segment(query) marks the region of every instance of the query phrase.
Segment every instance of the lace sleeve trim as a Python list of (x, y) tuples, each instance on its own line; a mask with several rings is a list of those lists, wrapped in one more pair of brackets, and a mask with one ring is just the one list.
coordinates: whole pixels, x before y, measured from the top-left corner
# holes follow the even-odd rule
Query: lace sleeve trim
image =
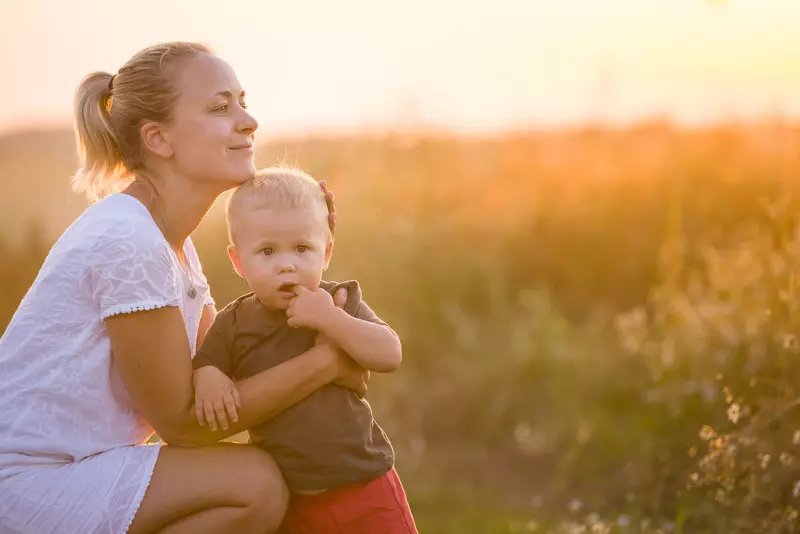
[(179, 306), (179, 302), (164, 301), (154, 302), (144, 302), (134, 305), (122, 304), (106, 308), (101, 315), (101, 319), (105, 319), (110, 316), (122, 314), (127, 314), (142, 311), (147, 311), (170, 306)]

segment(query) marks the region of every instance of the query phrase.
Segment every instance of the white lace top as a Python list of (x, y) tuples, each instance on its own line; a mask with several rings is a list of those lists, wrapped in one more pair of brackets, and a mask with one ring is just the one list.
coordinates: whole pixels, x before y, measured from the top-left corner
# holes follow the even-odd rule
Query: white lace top
[[(129, 195), (115, 194), (89, 207), (58, 239), (0, 341), (0, 532), (124, 532), (131, 521), (151, 475), (158, 447), (130, 447), (145, 442), (154, 429), (133, 410), (129, 397), (114, 366), (104, 319), (112, 315), (169, 306), (181, 308), (193, 354), (203, 304), (213, 304), (192, 240), (186, 242), (185, 251), (191, 265), (195, 298), (189, 298), (189, 279), (145, 206)], [(78, 531), (69, 528), (76, 506), (82, 515)], [(121, 481), (123, 471), (129, 479)]]

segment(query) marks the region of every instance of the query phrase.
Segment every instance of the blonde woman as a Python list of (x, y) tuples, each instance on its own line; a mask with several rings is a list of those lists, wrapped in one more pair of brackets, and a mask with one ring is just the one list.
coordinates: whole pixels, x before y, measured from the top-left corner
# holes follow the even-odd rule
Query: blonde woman
[[(246, 111), (245, 95), (232, 68), (202, 44), (180, 42), (154, 46), (137, 53), (114, 75), (98, 72), (85, 77), (76, 94), (75, 125), (83, 162), (75, 184), (95, 201), (58, 239), (0, 341), (0, 534), (267, 533), (279, 529), (289, 496), (280, 472), (267, 454), (251, 445), (216, 444), (222, 438), (265, 421), (332, 381), (364, 393), (367, 374), (333, 346), (320, 344), (298, 357), (237, 384), (241, 402), (237, 421), (222, 431), (199, 426), (195, 418), (191, 357), (217, 314), (190, 236), (218, 195), (254, 174), (253, 144), (257, 123)], [(155, 430), (169, 446), (143, 444)]]

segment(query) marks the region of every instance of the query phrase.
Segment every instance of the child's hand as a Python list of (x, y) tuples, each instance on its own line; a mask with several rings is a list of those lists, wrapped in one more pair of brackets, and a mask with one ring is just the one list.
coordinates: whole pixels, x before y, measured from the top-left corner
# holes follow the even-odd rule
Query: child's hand
[[(343, 309), (347, 300), (347, 290), (344, 288), (339, 288), (333, 296), (333, 300), (334, 306), (338, 308)], [(334, 340), (329, 336), (323, 332), (318, 332), (316, 339), (316, 345), (327, 343), (332, 345), (336, 344)]]
[(323, 330), (326, 323), (332, 312), (335, 310), (334, 301), (330, 294), (325, 290), (321, 288), (311, 291), (300, 285), (296, 285), (294, 289), (296, 296), (291, 300), (286, 312), (288, 319), (287, 324), (292, 327), (304, 327), (316, 330)]
[(239, 393), (232, 380), (217, 368), (209, 365), (200, 368), (194, 371), (193, 376), (195, 395), (195, 406), (196, 414), (199, 424), (203, 427), (207, 422), (211, 431), (216, 431), (219, 424), (224, 430), (228, 429), (228, 415), (233, 423), (238, 422), (238, 416), (236, 408), (241, 406), (240, 402)]

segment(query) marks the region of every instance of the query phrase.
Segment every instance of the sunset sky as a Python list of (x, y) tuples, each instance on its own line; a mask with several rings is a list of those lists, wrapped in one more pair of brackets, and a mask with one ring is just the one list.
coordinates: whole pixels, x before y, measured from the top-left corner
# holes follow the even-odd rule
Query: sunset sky
[(800, 0), (508, 0), (482, 1), (405, 0), (401, 2), (370, 0), (241, 0), (229, 3), (194, 0), (144, 0), (121, 2), (94, 0), (28, 0), (11, 3), (5, 0), (0, 28), (0, 131), (50, 124), (69, 124), (73, 92), (81, 77), (94, 69), (115, 72), (130, 55), (146, 45), (167, 40), (200, 40), (210, 44), (233, 65), (250, 97), (250, 104), (265, 131), (275, 133), (324, 128), (359, 128), (391, 125), (432, 126), (481, 131), (597, 120), (622, 122), (660, 114), (688, 123), (777, 113), (800, 117)]

